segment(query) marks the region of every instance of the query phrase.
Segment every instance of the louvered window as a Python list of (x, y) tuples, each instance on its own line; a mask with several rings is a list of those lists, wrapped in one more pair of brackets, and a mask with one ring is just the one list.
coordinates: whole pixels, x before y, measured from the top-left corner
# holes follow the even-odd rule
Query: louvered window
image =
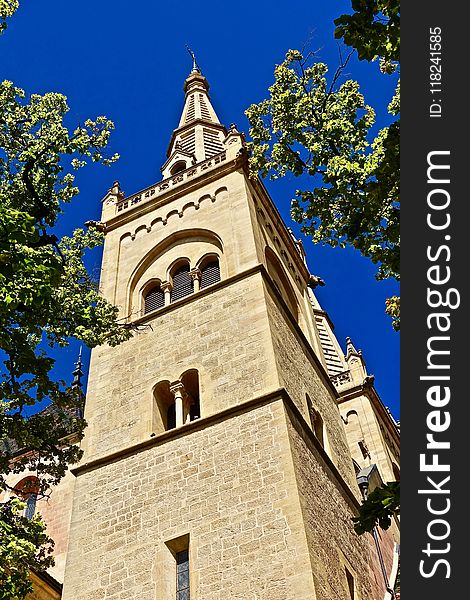
[(203, 132), (204, 149), (205, 153), (205, 158), (209, 158), (223, 151), (224, 147), (217, 132), (208, 129), (204, 129)]
[(181, 142), (182, 148), (186, 153), (193, 154), (195, 153), (195, 131), (193, 130), (185, 134), (181, 135)]
[(189, 264), (185, 264), (176, 270), (173, 276), (173, 287), (171, 293), (171, 301), (173, 302), (190, 294), (193, 292), (193, 283), (191, 277), (189, 273)]
[(144, 305), (144, 314), (151, 312), (164, 306), (164, 293), (161, 289), (159, 285), (157, 285), (150, 290), (145, 296)]
[(190, 98), (185, 122), (187, 123), (190, 121), (195, 119), (195, 99), (193, 94)]
[(208, 120), (212, 120), (211, 117), (209, 110), (205, 102), (204, 96), (201, 94), (199, 94), (200, 105), (201, 113), (201, 117), (204, 119)]
[(220, 270), (219, 263), (216, 259), (212, 261), (207, 263), (201, 270), (201, 283), (200, 285), (201, 289), (208, 286), (220, 281)]

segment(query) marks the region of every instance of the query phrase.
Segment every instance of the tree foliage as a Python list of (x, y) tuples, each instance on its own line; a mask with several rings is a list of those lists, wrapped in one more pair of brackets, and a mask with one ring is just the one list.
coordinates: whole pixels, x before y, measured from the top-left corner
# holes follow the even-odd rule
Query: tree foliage
[(315, 242), (323, 241), (335, 246), (352, 245), (379, 266), (378, 278), (398, 277), (399, 263), (399, 224), (398, 185), (393, 170), (396, 165), (395, 145), (390, 143), (390, 130), (384, 127), (372, 144), (366, 140), (375, 118), (374, 110), (365, 103), (357, 82), (349, 80), (337, 86), (337, 75), (329, 83), (327, 78), (328, 68), (323, 62), (309, 64), (298, 51), (289, 51), (284, 62), (275, 68), (275, 83), (269, 88), (270, 98), (252, 106), (246, 111), (250, 124), (251, 169), (275, 180), (289, 172), (295, 175), (307, 174), (314, 179), (307, 189), (297, 191), (292, 204), (292, 215), (295, 221), (303, 224), (303, 232), (313, 237)]
[(392, 518), (400, 512), (400, 482), (390, 482), (374, 490), (361, 505), (359, 511), (359, 516), (352, 519), (356, 533), (361, 534), (368, 532), (372, 532), (374, 528), (378, 526), (385, 530), (389, 528), (392, 522)]
[(396, 0), (352, 0), (353, 15), (342, 15), (334, 21), (336, 26), (335, 35), (336, 39), (343, 39), (344, 43), (354, 48), (357, 52), (359, 60), (373, 61), (380, 57), (382, 62), (381, 67), (384, 72), (390, 73), (395, 70), (393, 63), (400, 61), (400, 2)]
[(6, 19), (11, 16), (15, 13), (19, 6), (19, 0), (0, 0), (0, 34), (5, 30), (7, 26)]
[(17, 498), (13, 498), (2, 505), (2, 509), (0, 521), (0, 600), (9, 600), (13, 598), (23, 598), (33, 589), (29, 574), (31, 570), (43, 570), (53, 564), (52, 554), (54, 543), (47, 535), (45, 531), (45, 525), (39, 514), (35, 514), (30, 520), (23, 515), (26, 504)]
[(392, 321), (392, 325), (395, 330), (399, 332), (400, 326), (400, 296), (393, 296), (386, 300), (386, 313), (391, 317)]
[[(250, 167), (253, 176), (269, 177), (274, 180), (289, 173), (302, 177), (303, 188), (297, 190), (291, 205), (291, 215), (302, 227), (303, 233), (312, 237), (313, 241), (341, 247), (352, 246), (377, 265), (377, 279), (400, 278), (399, 226), (400, 210), (399, 185), (400, 81), (388, 107), (391, 122), (372, 139), (375, 111), (367, 105), (357, 82), (352, 80), (344, 81), (343, 75), (351, 55), (342, 60), (340, 65), (331, 76), (327, 64), (316, 62), (312, 53), (305, 56), (297, 50), (289, 50), (284, 61), (275, 67), (273, 84), (266, 99), (249, 107), (246, 112), (250, 125)], [(394, 74), (399, 66), (400, 48), (400, 3), (396, 0), (352, 0), (353, 15), (340, 15), (335, 21), (335, 36), (356, 51), (359, 60), (373, 61), (379, 58), (382, 74)], [(399, 483), (393, 482), (373, 492), (362, 506), (354, 528), (358, 534), (371, 530), (378, 525), (384, 529), (390, 526), (392, 515), (399, 512)], [(394, 296), (386, 300), (386, 312), (391, 318), (395, 331), (400, 329), (400, 297)]]
[[(302, 231), (316, 241), (339, 247), (353, 246), (378, 266), (377, 279), (399, 278), (399, 118), (399, 85), (388, 107), (389, 116), (396, 119), (387, 127), (382, 128), (370, 143), (371, 133), (375, 120), (375, 111), (367, 104), (356, 81), (343, 79), (343, 74), (351, 55), (344, 59), (331, 76), (327, 64), (315, 62), (313, 54), (303, 56), (298, 50), (288, 50), (285, 61), (275, 67), (273, 84), (269, 89), (269, 98), (249, 107), (246, 112), (250, 125), (251, 174), (276, 179), (289, 173), (302, 177), (303, 188), (296, 191), (291, 210), (292, 218), (302, 225)], [(399, 35), (397, 29), (396, 2), (385, 3), (366, 1), (352, 2), (358, 12), (351, 16), (343, 15), (337, 20), (336, 35), (355, 47), (362, 58), (371, 60), (377, 56), (382, 57), (385, 72), (390, 72), (399, 47)], [(395, 297), (387, 310), (394, 310), (394, 328), (399, 329), (398, 304)], [(381, 8), (390, 16), (387, 23), (382, 22)]]
[[(129, 338), (130, 332), (118, 323), (118, 309), (100, 296), (96, 282), (89, 276), (83, 262), (84, 252), (102, 243), (102, 234), (94, 229), (74, 231), (71, 236), (57, 237), (54, 229), (65, 204), (78, 195), (73, 172), (91, 162), (109, 164), (118, 158), (104, 154), (114, 124), (104, 116), (89, 120), (70, 132), (64, 123), (68, 110), (65, 96), (56, 93), (36, 94), (26, 99), (24, 91), (5, 80), (0, 86), (0, 357), (2, 365), (0, 416), (0, 491), (8, 488), (6, 477), (11, 473), (32, 472), (39, 478), (39, 493), (44, 494), (64, 476), (69, 464), (78, 461), (82, 453), (75, 442), (81, 439), (85, 423), (79, 410), (82, 400), (81, 395), (53, 377), (54, 360), (49, 349), (66, 347), (72, 337), (91, 347), (104, 343), (115, 345)], [(0, 520), (5, 536), (12, 535), (11, 541), (1, 546), (10, 575), (6, 580), (12, 597), (22, 597), (18, 592), (29, 583), (20, 581), (31, 568), (42, 570), (50, 566), (46, 538), (41, 536), (40, 521), (29, 524), (15, 513), (14, 504), (0, 504)], [(52, 409), (30, 415), (35, 405), (43, 401), (50, 402)], [(18, 553), (24, 541), (28, 549)], [(37, 554), (32, 554), (31, 545), (36, 545)]]
[[(64, 204), (79, 193), (69, 167), (77, 169), (92, 161), (108, 164), (117, 157), (107, 158), (103, 155), (113, 124), (103, 117), (88, 121), (70, 134), (63, 121), (68, 110), (65, 97), (59, 94), (34, 95), (26, 102), (24, 92), (6, 81), (0, 85), (0, 214), (0, 348), (5, 358), (3, 377), (0, 387), (2, 406), (0, 414), (0, 429), (2, 437), (14, 440), (16, 447), (34, 449), (34, 470), (43, 474), (42, 481), (46, 487), (57, 482), (65, 471), (67, 463), (78, 458), (78, 448), (60, 448), (59, 440), (65, 436), (68, 425), (66, 417), (76, 406), (77, 399), (59, 382), (53, 380), (49, 374), (55, 362), (46, 351), (46, 347), (65, 347), (71, 338), (79, 339), (91, 347), (106, 342), (111, 345), (121, 342), (130, 334), (117, 323), (117, 309), (100, 296), (95, 282), (88, 275), (82, 260), (85, 251), (101, 243), (102, 234), (94, 230), (76, 230), (71, 237), (57, 238), (52, 231)], [(56, 408), (54, 414), (25, 418), (24, 409), (46, 399), (51, 400)], [(6, 453), (0, 460), (0, 476), (8, 472), (10, 456)], [(79, 418), (74, 425), (78, 434), (83, 429)]]

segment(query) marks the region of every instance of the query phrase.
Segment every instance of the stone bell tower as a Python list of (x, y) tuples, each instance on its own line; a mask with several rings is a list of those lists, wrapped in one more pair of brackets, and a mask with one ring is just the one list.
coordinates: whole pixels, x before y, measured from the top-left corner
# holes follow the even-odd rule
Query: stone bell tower
[[(233, 124), (227, 130), (219, 121), (208, 94), (209, 85), (196, 63), (184, 84), (185, 101), (180, 122), (172, 134), (160, 181), (126, 197), (117, 181), (104, 198), (101, 226), (106, 233), (101, 276), (102, 294), (116, 305), (135, 332), (131, 340), (117, 347), (99, 347), (92, 352), (85, 416), (88, 426), (83, 444), (85, 458), (73, 472), (76, 478), (63, 596), (65, 600), (129, 599), (162, 600), (270, 599), (275, 600), (382, 600), (386, 592), (376, 551), (368, 536), (356, 536), (351, 521), (359, 506), (360, 494), (337, 401), (338, 394), (329, 377), (307, 283), (312, 282), (301, 244), (293, 238), (260, 181), (249, 179), (244, 137)], [(383, 556), (388, 571), (391, 567), (392, 544), (384, 533)]]

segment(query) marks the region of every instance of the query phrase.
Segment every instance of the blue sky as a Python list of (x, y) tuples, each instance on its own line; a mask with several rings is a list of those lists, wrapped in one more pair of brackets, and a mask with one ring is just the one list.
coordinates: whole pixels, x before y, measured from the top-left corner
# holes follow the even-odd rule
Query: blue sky
[[(60, 224), (61, 232), (67, 233), (90, 219), (100, 219), (100, 200), (114, 179), (119, 179), (127, 195), (158, 180), (172, 130), (177, 126), (183, 103), (182, 85), (192, 65), (184, 45), (191, 45), (209, 82), (212, 102), (221, 121), (227, 125), (235, 121), (240, 130), (249, 132), (244, 110), (251, 104), (264, 98), (273, 80), (274, 64), (281, 62), (288, 48), (316, 50), (318, 59), (328, 64), (333, 72), (338, 64), (338, 48), (333, 36), (333, 19), (350, 9), (350, 1), (291, 1), (282, 5), (265, 1), (232, 3), (228, 9), (222, 2), (209, 1), (167, 3), (114, 0), (67, 2), (60, 0), (43, 0), (39, 2), (22, 2), (19, 12), (10, 20), (8, 30), (0, 39), (1, 77), (12, 81), (28, 93), (60, 92), (68, 96), (70, 128), (92, 116), (104, 114), (116, 122), (110, 148), (122, 157), (112, 168), (94, 166), (81, 172), (78, 178), (81, 195), (68, 206)], [(335, 324), (335, 332), (343, 348), (346, 335), (362, 350), (369, 370), (376, 378), (376, 387), (384, 402), (399, 419), (399, 335), (393, 331), (389, 319), (384, 313), (384, 298), (398, 292), (396, 282), (377, 282), (374, 277), (375, 267), (355, 251), (334, 249), (313, 244), (308, 238), (304, 238), (310, 271), (326, 280), (326, 287), (316, 289), (319, 300)], [(358, 80), (367, 102), (377, 111), (377, 129), (387, 124), (386, 107), (394, 92), (395, 78), (381, 75), (377, 64), (361, 63), (353, 59), (348, 66), (348, 76)], [(291, 222), (289, 214), (290, 201), (300, 183), (293, 176), (275, 182), (263, 181), (286, 222), (300, 236), (298, 227)], [(58, 353), (57, 373), (62, 377), (69, 377), (77, 352), (77, 344)], [(99, 269), (100, 256), (95, 254), (87, 260), (92, 269)], [(89, 354), (87, 350), (83, 355), (87, 368)]]

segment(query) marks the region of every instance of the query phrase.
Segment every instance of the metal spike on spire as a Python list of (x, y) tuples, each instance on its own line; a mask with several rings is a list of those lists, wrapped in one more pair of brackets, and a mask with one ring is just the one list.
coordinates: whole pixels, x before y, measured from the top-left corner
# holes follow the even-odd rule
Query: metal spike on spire
[(186, 48), (188, 52), (192, 58), (193, 62), (192, 71), (191, 69), (191, 74), (193, 73), (197, 73), (201, 74), (201, 70), (198, 64), (197, 63), (195, 55), (191, 48), (187, 45), (186, 44)]
[(82, 355), (82, 346), (80, 346), (78, 360), (75, 364), (75, 368), (72, 374), (74, 377), (74, 379), (72, 383), (72, 387), (73, 389), (77, 389), (82, 387), (81, 376), (82, 378), (83, 374), (82, 368), (83, 364), (81, 359)]

